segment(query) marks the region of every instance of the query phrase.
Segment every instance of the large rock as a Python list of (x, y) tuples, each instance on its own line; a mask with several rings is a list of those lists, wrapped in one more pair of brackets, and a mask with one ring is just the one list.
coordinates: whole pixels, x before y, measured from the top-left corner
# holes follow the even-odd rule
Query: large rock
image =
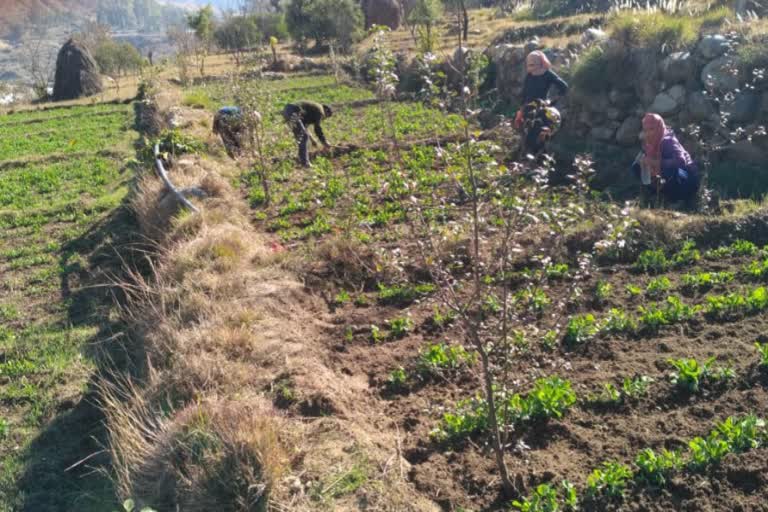
[(592, 27), (587, 29), (582, 35), (581, 40), (582, 44), (589, 44), (606, 40), (608, 38), (608, 34), (604, 31), (599, 28)]
[(102, 92), (103, 86), (96, 62), (86, 47), (73, 39), (69, 39), (59, 51), (56, 64), (53, 97), (55, 101), (74, 99), (92, 95)]
[(721, 35), (707, 35), (699, 42), (698, 49), (699, 53), (704, 57), (708, 59), (714, 59), (723, 55), (730, 49), (731, 45), (727, 38)]
[(737, 63), (731, 58), (727, 56), (723, 56), (714, 60), (706, 65), (701, 72), (701, 80), (707, 88), (719, 91), (730, 91), (738, 88), (739, 84), (737, 69)]
[(621, 91), (614, 89), (609, 92), (609, 99), (610, 103), (620, 109), (627, 109), (633, 106), (636, 102), (636, 96), (630, 91)]
[(525, 60), (526, 56), (525, 49), (521, 46), (509, 45), (505, 44), (494, 48), (490, 53), (494, 64), (496, 68), (496, 87), (502, 97), (509, 98), (518, 96), (521, 91), (524, 78), (526, 73), (525, 66)]
[(445, 62), (444, 69), (448, 83), (452, 86), (460, 85), (472, 52), (469, 48), (463, 47), (458, 47), (454, 52), (452, 58)]
[(660, 69), (661, 78), (667, 85), (671, 85), (685, 82), (691, 78), (695, 71), (695, 64), (694, 60), (689, 52), (678, 52), (670, 55), (661, 62)]
[(634, 79), (631, 77), (626, 77), (622, 82), (630, 84), (634, 84), (635, 92), (643, 104), (648, 104), (653, 101), (658, 91), (656, 83), (658, 76), (658, 56), (655, 49), (635, 49), (630, 56), (630, 62), (631, 66), (627, 68), (634, 70), (634, 77), (642, 77), (642, 79)]
[(611, 141), (616, 133), (619, 126), (618, 122), (611, 122), (605, 125), (597, 126), (593, 127), (590, 133), (590, 137), (597, 140), (606, 142)]
[(623, 146), (631, 146), (639, 144), (638, 136), (642, 129), (642, 122), (640, 118), (632, 116), (624, 120), (616, 133), (616, 141)]
[(687, 102), (687, 108), (688, 112), (694, 121), (709, 121), (717, 117), (717, 109), (714, 101), (698, 90), (689, 94)]
[(729, 115), (729, 122), (742, 123), (746, 123), (750, 122), (756, 118), (759, 112), (761, 100), (761, 96), (752, 91), (743, 91), (737, 95), (735, 99), (725, 110)]
[(365, 25), (366, 29), (374, 25), (379, 25), (386, 26), (394, 30), (400, 26), (402, 13), (398, 0), (362, 0), (361, 7), (363, 11), (365, 19)]
[(686, 91), (684, 87), (680, 85), (676, 85), (665, 91), (658, 94), (651, 105), (649, 106), (648, 110), (663, 116), (671, 115), (680, 111), (685, 102)]

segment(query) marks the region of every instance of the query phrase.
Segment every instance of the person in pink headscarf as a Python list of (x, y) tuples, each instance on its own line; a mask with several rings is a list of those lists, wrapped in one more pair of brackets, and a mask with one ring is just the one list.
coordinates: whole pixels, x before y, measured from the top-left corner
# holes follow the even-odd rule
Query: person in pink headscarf
[(658, 189), (664, 194), (665, 198), (671, 201), (688, 200), (693, 198), (698, 190), (699, 182), (699, 174), (697, 166), (689, 154), (680, 143), (672, 130), (667, 127), (662, 117), (654, 113), (647, 113), (642, 120), (642, 131), (640, 136), (642, 143), (642, 149), (632, 166), (632, 172), (654, 191)]
[[(546, 55), (542, 52), (537, 50), (529, 53), (526, 59), (526, 68), (527, 74), (524, 82), (522, 96), (522, 107), (528, 104), (535, 100), (547, 100), (550, 89), (554, 86), (558, 90), (559, 96), (565, 95), (568, 90), (568, 84), (551, 69), (552, 65)], [(515, 126), (519, 129), (523, 123), (523, 107), (518, 111), (515, 120)]]

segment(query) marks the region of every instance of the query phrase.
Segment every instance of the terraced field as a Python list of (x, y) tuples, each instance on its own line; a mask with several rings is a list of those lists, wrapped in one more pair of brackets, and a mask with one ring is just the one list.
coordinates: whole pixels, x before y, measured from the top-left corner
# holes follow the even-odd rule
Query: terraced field
[[(489, 350), (509, 471), (528, 496), (512, 508), (530, 511), (582, 509), (587, 510), (762, 510), (766, 407), (765, 312), (768, 307), (768, 247), (763, 232), (735, 227), (728, 239), (693, 233), (691, 240), (657, 245), (629, 209), (579, 193), (579, 184), (544, 188), (534, 177), (547, 174), (507, 160), (509, 150), (487, 142), (444, 146), (410, 142), (458, 132), (463, 121), (412, 103), (396, 104), (397, 141), (407, 149), (362, 149), (336, 156), (317, 153), (312, 170), (296, 169), (293, 162), (280, 161), (272, 170), (272, 203), (264, 205), (259, 180), (244, 176), (258, 229), (278, 235), (290, 250), (307, 256), (306, 283), (327, 302), (330, 325), (324, 342), (334, 371), (370, 383), (359, 407), (384, 415), (386, 428), (403, 433), (401, 449), (410, 466), (408, 481), (446, 510), (500, 510), (513, 505), (500, 499), (500, 481), (491, 446), (488, 404), (482, 390), (478, 347), (471, 343), (471, 315), (481, 315), (480, 336), (499, 346)], [(327, 130), (330, 141), (387, 144), (392, 129), (381, 115), (359, 122), (379, 106), (341, 110)], [(283, 374), (274, 403), (301, 417), (302, 389)], [(480, 252), (473, 253), (472, 178), (477, 182)], [(511, 262), (494, 260), (507, 228), (513, 229)], [(351, 414), (342, 397), (329, 396), (328, 410)], [(472, 266), (480, 257), (482, 287), (474, 287)], [(504, 340), (497, 333), (505, 319), (514, 327)], [(691, 215), (690, 226), (705, 222)], [(294, 96), (282, 88), (280, 98)]]
[(129, 105), (106, 105), (16, 113), (0, 117), (0, 327), (0, 510), (105, 510), (111, 506), (115, 496), (107, 480), (92, 472), (92, 463), (99, 460), (98, 455), (79, 465), (79, 460), (99, 452), (100, 420), (90, 396), (100, 342), (112, 335), (111, 298), (108, 289), (97, 287), (106, 283), (106, 274), (118, 271), (123, 238), (131, 233), (126, 213), (121, 208), (132, 175), (124, 167), (133, 150), (132, 109)]

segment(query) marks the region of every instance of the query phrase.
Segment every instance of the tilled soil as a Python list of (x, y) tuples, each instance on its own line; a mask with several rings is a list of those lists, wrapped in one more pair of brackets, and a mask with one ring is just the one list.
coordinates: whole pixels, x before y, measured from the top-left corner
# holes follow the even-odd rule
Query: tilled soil
[[(566, 478), (582, 489), (591, 470), (609, 459), (630, 464), (641, 449), (685, 449), (692, 437), (705, 436), (724, 418), (752, 413), (763, 416), (768, 404), (768, 374), (759, 368), (754, 341), (767, 331), (768, 317), (759, 315), (719, 324), (700, 316), (689, 323), (664, 327), (655, 335), (631, 336), (600, 336), (572, 350), (543, 351), (532, 339), (530, 349), (517, 356), (512, 374), (520, 393), (526, 393), (536, 378), (554, 375), (570, 380), (580, 400), (563, 419), (518, 428), (510, 437), (507, 465), (527, 494), (538, 484)], [(328, 365), (339, 372), (367, 379), (369, 388), (363, 404), (381, 411), (389, 422), (379, 427), (403, 432), (403, 455), (412, 466), (408, 476), (415, 488), (447, 510), (466, 509), (501, 510), (509, 505), (500, 495), (501, 487), (491, 450), (482, 435), (450, 447), (432, 440), (429, 432), (438, 425), (443, 412), (454, 408), (457, 401), (482, 393), (477, 367), (437, 378), (410, 378), (408, 389), (395, 393), (386, 386), (390, 371), (400, 366), (413, 372), (420, 348), (445, 340), (461, 344), (461, 335), (455, 327), (436, 333), (428, 321), (437, 303), (431, 298), (404, 308), (376, 305), (373, 299), (370, 306), (358, 307), (348, 304), (330, 313), (334, 325), (327, 333)], [(684, 471), (662, 490), (631, 484), (624, 501), (593, 504), (591, 510), (672, 511), (767, 510), (766, 448), (727, 456), (722, 463), (702, 473)], [(587, 294), (568, 313), (592, 312), (600, 319), (613, 306), (634, 313), (638, 305), (653, 302), (645, 297), (629, 297), (624, 288), (629, 282), (644, 288), (652, 276), (635, 273), (625, 265), (598, 270), (582, 288), (589, 291), (599, 279), (613, 284), (612, 298), (597, 309)], [(732, 382), (706, 388), (694, 395), (681, 392), (671, 383), (668, 359), (693, 357), (702, 362), (713, 356), (719, 366), (731, 366), (737, 375)], [(623, 378), (642, 375), (655, 379), (645, 397), (616, 405), (596, 405), (585, 400), (589, 394), (599, 394), (603, 383), (610, 382), (619, 387)], [(369, 325), (384, 325), (386, 320), (408, 314), (417, 327), (403, 339), (371, 343)], [(732, 258), (716, 262), (705, 261), (680, 272), (732, 270), (736, 275), (749, 258)], [(724, 293), (755, 285), (737, 280), (707, 293)], [(552, 282), (545, 291), (554, 298), (568, 283)], [(682, 296), (687, 304), (701, 304), (705, 294)], [(669, 294), (680, 295), (675, 272), (667, 274), (674, 284)], [(546, 315), (540, 322), (542, 329), (550, 328)]]

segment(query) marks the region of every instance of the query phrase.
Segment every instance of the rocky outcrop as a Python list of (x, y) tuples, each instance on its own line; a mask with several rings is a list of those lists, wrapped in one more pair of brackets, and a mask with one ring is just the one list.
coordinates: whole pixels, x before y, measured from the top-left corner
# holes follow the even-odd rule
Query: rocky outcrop
[(73, 39), (69, 39), (59, 51), (56, 64), (53, 97), (55, 101), (75, 99), (92, 95), (102, 92), (103, 87), (97, 64), (86, 47)]

